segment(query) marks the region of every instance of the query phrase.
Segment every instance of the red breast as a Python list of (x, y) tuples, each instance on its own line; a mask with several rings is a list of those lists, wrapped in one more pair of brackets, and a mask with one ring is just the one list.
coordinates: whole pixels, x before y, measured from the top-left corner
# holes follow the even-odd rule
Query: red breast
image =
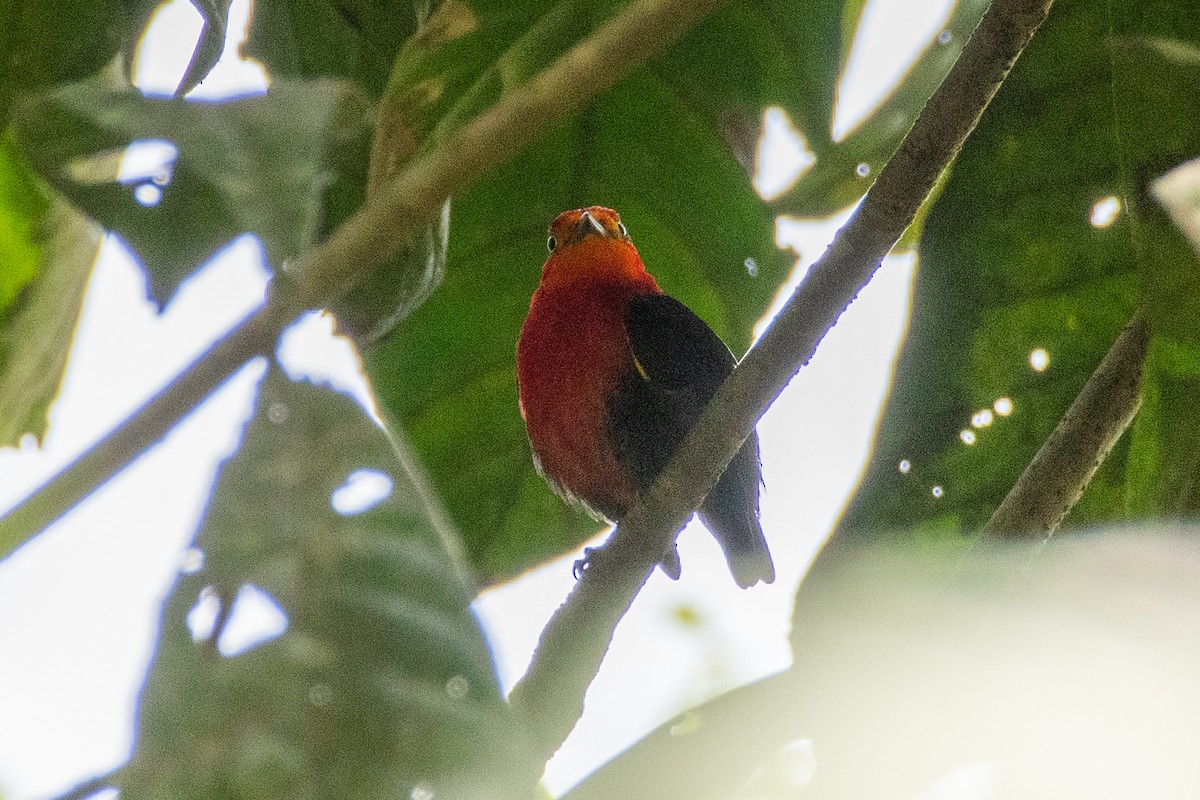
[(625, 328), (625, 310), (632, 297), (662, 292), (647, 271), (614, 211), (595, 206), (561, 214), (550, 227), (551, 254), (546, 262), (518, 343), (517, 366), (520, 405), (535, 455), (543, 472), (556, 486), (612, 520), (620, 517), (636, 500), (636, 491), (616, 460), (607, 431), (605, 402), (634, 363)]

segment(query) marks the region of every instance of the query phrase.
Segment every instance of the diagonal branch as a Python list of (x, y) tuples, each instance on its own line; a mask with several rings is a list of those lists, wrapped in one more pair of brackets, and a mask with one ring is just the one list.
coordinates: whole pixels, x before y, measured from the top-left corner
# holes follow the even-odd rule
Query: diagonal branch
[(163, 437), (174, 424), (194, 408), (252, 357), (270, 353), (279, 332), (290, 318), (273, 320), (266, 308), (244, 321), (116, 428), (65, 467), (32, 495), (0, 519), (0, 559), (31, 536), (46, 527), (104, 482), (128, 465), (146, 449)]
[(512, 705), (527, 716), (540, 753), (547, 758), (559, 747), (582, 714), (584, 696), (601, 663), (616, 626), (662, 554), (767, 409), (799, 369), (809, 361), (821, 339), (868, 281), (908, 225), (946, 166), (952, 161), (1026, 44), (1048, 14), (1053, 0), (995, 0), (956, 62), (866, 196), (861, 205), (764, 334), (719, 391), (682, 447), (646, 497), (627, 515), (604, 550), (594, 553), (587, 571), (544, 630), (529, 671), (511, 694)]
[(267, 307), (240, 325), (131, 417), (63, 470), (0, 521), (0, 559), (77, 504), (157, 440), (246, 360), (270, 349), (279, 330), (304, 309), (324, 306), (374, 269), (390, 260), (440, 211), (445, 199), (469, 187), (481, 176), (518, 153), (592, 99), (655, 57), (725, 0), (638, 0), (523, 86), (512, 91), (427, 154), (408, 165), (364, 207), (344, 223), (325, 242), (277, 274)]
[(1140, 310), (1129, 322), (1059, 422), (982, 530), (984, 536), (1046, 538), (1052, 536), (1079, 498), (1115, 443), (1129, 426), (1141, 405), (1141, 377), (1149, 342), (1149, 330)]

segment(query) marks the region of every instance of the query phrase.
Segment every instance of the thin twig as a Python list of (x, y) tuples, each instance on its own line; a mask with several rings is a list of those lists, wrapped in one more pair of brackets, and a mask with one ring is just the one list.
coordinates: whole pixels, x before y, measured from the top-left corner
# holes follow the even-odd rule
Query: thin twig
[(582, 714), (584, 694), (599, 668), (615, 628), (657, 561), (754, 427), (756, 421), (813, 353), (824, 335), (867, 282), (908, 225), (944, 169), (952, 161), (1026, 44), (1048, 14), (1052, 0), (996, 0), (860, 206), (769, 328), (722, 387), (690, 435), (647, 496), (626, 516), (605, 549), (594, 554), (589, 568), (543, 632), (530, 669), (510, 695), (513, 706), (525, 714), (538, 745), (547, 759), (561, 744)]
[(1139, 310), (1129, 322), (1059, 422), (982, 530), (984, 536), (1044, 538), (1052, 535), (1075, 504), (1113, 446), (1131, 423), (1141, 405), (1141, 377), (1149, 342), (1149, 331), (1144, 317)]
[(393, 258), (441, 209), (446, 198), (467, 188), (487, 172), (512, 157), (594, 97), (653, 58), (724, 0), (639, 0), (528, 83), (512, 91), (438, 147), (400, 170), (396, 178), (321, 244), (277, 276), (277, 285), (265, 309), (233, 331), (131, 417), (0, 520), (0, 558), (52, 522), (131, 462), (248, 359), (273, 347), (275, 334), (302, 309), (324, 306), (374, 269)]

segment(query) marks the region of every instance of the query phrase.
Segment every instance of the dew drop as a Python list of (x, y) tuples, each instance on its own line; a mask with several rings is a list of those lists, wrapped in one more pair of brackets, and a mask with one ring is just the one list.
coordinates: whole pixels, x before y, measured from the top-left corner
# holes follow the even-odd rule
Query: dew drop
[(871, 170), (870, 165), (864, 162), (857, 165), (855, 172), (860, 177), (865, 178), (870, 174)]
[(974, 428), (984, 428), (990, 426), (994, 419), (992, 410), (988, 409), (981, 409), (972, 416), (971, 423)]
[(902, 459), (898, 465), (898, 471), (902, 474), (908, 474), (910, 471), (912, 466), (910, 461), (907, 459)]
[(967, 445), (973, 445), (976, 441), (976, 435), (973, 431), (966, 429), (959, 432), (959, 437), (962, 442)]
[(276, 401), (271, 403), (268, 407), (267, 412), (267, 419), (274, 424), (281, 424), (287, 421), (290, 413), (288, 406), (285, 403)]
[(186, 622), (193, 641), (198, 643), (210, 640), (214, 634), (221, 605), (220, 599), (215, 589), (211, 586), (206, 586), (200, 592), (196, 602), (186, 615)]
[(1048, 367), (1050, 363), (1050, 357), (1048, 351), (1039, 347), (1030, 352), (1029, 358), (1029, 362), (1033, 370), (1037, 372), (1044, 372)]
[(951, 42), (953, 38), (953, 33), (949, 30), (944, 30), (938, 35), (937, 40), (940, 45), (945, 45)]
[(682, 627), (687, 628), (699, 628), (704, 626), (704, 617), (694, 605), (684, 603), (678, 606), (672, 611), (671, 618)]
[(1120, 199), (1115, 196), (1108, 196), (1099, 199), (1092, 205), (1089, 217), (1090, 224), (1095, 228), (1102, 229), (1111, 226), (1116, 220), (1122, 209)]
[(932, 487), (931, 492), (932, 496), (936, 498), (941, 498), (944, 494), (944, 488), (940, 485), (936, 485)]
[(320, 707), (325, 707), (329, 706), (333, 698), (332, 688), (326, 684), (315, 684), (309, 688), (308, 699), (313, 706)]
[(688, 735), (697, 731), (702, 727), (702, 717), (700, 713), (694, 710), (688, 710), (668, 729), (671, 736), (683, 736)]
[(744, 262), (745, 269), (750, 277), (758, 277), (758, 266), (756, 260), (751, 257), (747, 257)]
[(187, 575), (195, 574), (203, 568), (205, 561), (205, 554), (200, 548), (190, 548), (184, 551), (181, 561), (180, 568), (181, 573)]
[(466, 678), (461, 675), (454, 675), (446, 683), (445, 690), (448, 697), (454, 700), (460, 700), (466, 697), (469, 691), (470, 685)]
[(413, 787), (409, 795), (410, 800), (435, 800), (435, 793), (430, 789), (424, 786), (418, 785)]
[(817, 766), (812, 739), (804, 739), (790, 743), (779, 750), (771, 760), (775, 775), (781, 785), (787, 789), (785, 796), (794, 796), (810, 784), (815, 774)]
[(1007, 397), (1001, 397), (994, 402), (993, 407), (996, 414), (1002, 417), (1006, 417), (1012, 414), (1014, 410), (1014, 405), (1011, 399)]

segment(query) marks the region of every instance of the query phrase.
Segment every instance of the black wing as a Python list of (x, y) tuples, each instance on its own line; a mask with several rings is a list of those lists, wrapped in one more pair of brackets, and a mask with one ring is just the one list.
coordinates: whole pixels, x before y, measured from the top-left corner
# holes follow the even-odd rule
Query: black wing
[[(627, 469), (640, 493), (648, 490), (736, 363), (732, 353), (708, 326), (680, 302), (666, 295), (649, 295), (632, 300), (626, 312), (626, 324), (632, 356), (626, 376), (608, 406), (610, 430), (619, 462)], [(700, 508), (701, 519), (723, 547), (736, 581), (743, 587), (774, 580), (774, 569), (758, 520), (760, 473), (757, 436), (751, 435)]]

